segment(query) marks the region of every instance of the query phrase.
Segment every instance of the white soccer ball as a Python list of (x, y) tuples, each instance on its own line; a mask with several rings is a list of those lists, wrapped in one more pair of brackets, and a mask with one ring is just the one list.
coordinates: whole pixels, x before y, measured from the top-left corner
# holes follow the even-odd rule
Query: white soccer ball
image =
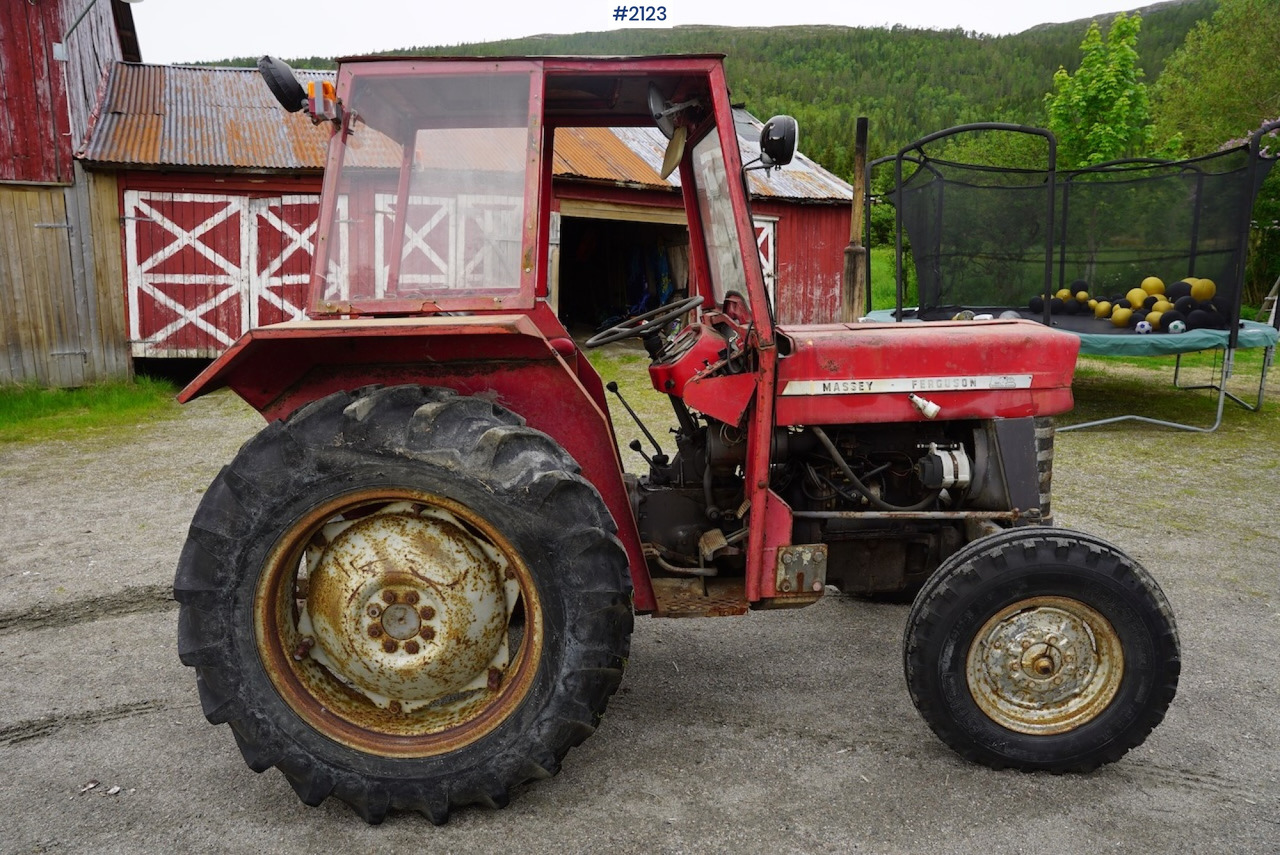
[(1184, 321), (1180, 320), (1173, 320), (1167, 325), (1166, 329), (1167, 333), (1178, 334), (1186, 332), (1186, 325)]
[(1137, 323), (1135, 327), (1135, 331), (1140, 334), (1146, 334), (1152, 332), (1152, 325), (1147, 320), (1142, 320)]

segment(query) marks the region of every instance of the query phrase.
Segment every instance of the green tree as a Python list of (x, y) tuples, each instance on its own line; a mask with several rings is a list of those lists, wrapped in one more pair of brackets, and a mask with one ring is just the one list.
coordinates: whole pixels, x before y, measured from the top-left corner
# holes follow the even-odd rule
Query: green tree
[(1091, 23), (1080, 46), (1082, 59), (1074, 75), (1061, 66), (1053, 77), (1053, 91), (1045, 96), (1048, 126), (1058, 139), (1058, 164), (1060, 168), (1080, 168), (1122, 158), (1152, 155), (1155, 135), (1143, 73), (1138, 65), (1137, 40), (1141, 25), (1141, 15), (1116, 15), (1105, 41), (1096, 22)]
[[(1280, 118), (1280, 64), (1275, 61), (1275, 46), (1280, 43), (1280, 15), (1276, 15), (1275, 0), (1222, 0), (1219, 9), (1209, 20), (1198, 23), (1189, 33), (1182, 47), (1171, 55), (1153, 93), (1157, 127), (1165, 132), (1181, 132), (1189, 155), (1205, 154), (1243, 139), (1266, 122)], [(1280, 170), (1273, 169), (1255, 205), (1243, 302), (1256, 306), (1280, 273)], [(1277, 155), (1280, 145), (1273, 139), (1263, 141)]]
[(1280, 18), (1274, 0), (1224, 0), (1211, 19), (1200, 21), (1188, 34), (1182, 47), (1170, 57), (1153, 91), (1157, 128), (1164, 133), (1181, 133), (1187, 153), (1195, 156), (1213, 151), (1229, 140), (1242, 138), (1260, 126), (1263, 121), (1280, 116), (1280, 62), (1276, 62), (1276, 46), (1280, 44)]

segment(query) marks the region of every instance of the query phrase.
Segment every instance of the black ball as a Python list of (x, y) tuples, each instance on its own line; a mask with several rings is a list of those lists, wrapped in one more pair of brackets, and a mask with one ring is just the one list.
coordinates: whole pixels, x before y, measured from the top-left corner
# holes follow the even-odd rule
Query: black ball
[(1071, 315), (1078, 314), (1082, 304), (1074, 299), (1063, 301), (1062, 311), (1066, 314)]
[(1209, 312), (1198, 308), (1187, 315), (1186, 323), (1189, 330), (1202, 329), (1208, 328), (1212, 321), (1212, 317)]
[(1063, 312), (1065, 304), (1061, 298), (1053, 297), (1050, 301), (1050, 308), (1051, 314), (1059, 314)]
[(1157, 295), (1150, 295), (1143, 301), (1143, 308), (1149, 310), (1153, 308), (1160, 299)]
[(1184, 281), (1180, 281), (1168, 285), (1165, 292), (1166, 298), (1175, 303), (1182, 297), (1189, 297), (1191, 293), (1191, 284)]
[(1112, 302), (1114, 306), (1120, 308), (1131, 308), (1129, 301), (1125, 298), (1120, 298)]
[(1166, 311), (1160, 319), (1161, 330), (1166, 330), (1173, 321), (1177, 320), (1181, 321), (1185, 324), (1187, 319), (1185, 314), (1176, 309)]
[(1044, 298), (1038, 295), (1031, 298), (1028, 303), (1028, 307), (1031, 312), (1039, 314), (1043, 312), (1044, 306)]
[(1233, 306), (1232, 301), (1223, 295), (1216, 295), (1210, 301), (1219, 314), (1225, 317), (1231, 317)]
[(1129, 321), (1129, 326), (1135, 326), (1140, 321), (1145, 320), (1148, 314), (1148, 311), (1141, 309), (1133, 311)]
[(1073, 294), (1077, 293), (1082, 290), (1087, 291), (1089, 290), (1089, 283), (1083, 278), (1074, 280), (1069, 287)]
[(1177, 310), (1185, 315), (1193, 311), (1198, 307), (1196, 301), (1188, 294), (1178, 298), (1174, 301), (1174, 305)]

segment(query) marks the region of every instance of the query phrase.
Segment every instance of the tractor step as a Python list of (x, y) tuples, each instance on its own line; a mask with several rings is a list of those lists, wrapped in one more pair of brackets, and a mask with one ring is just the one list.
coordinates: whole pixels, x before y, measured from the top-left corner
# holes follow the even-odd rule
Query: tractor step
[(746, 597), (744, 581), (737, 580), (697, 577), (693, 578), (655, 578), (651, 579), (657, 605), (655, 617), (679, 618), (684, 617), (717, 617), (746, 614), (749, 605)]

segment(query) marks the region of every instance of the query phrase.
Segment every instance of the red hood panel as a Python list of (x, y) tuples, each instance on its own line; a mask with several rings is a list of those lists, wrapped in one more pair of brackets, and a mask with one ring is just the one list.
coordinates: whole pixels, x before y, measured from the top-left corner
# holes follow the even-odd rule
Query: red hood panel
[(1062, 413), (1072, 408), (1071, 384), (1079, 343), (1078, 338), (1030, 321), (962, 321), (925, 323), (828, 325), (779, 329), (791, 342), (790, 352), (779, 360), (777, 425), (916, 421), (926, 419), (921, 409), (932, 409), (912, 401), (912, 395), (939, 406), (936, 419), (1009, 418)]

